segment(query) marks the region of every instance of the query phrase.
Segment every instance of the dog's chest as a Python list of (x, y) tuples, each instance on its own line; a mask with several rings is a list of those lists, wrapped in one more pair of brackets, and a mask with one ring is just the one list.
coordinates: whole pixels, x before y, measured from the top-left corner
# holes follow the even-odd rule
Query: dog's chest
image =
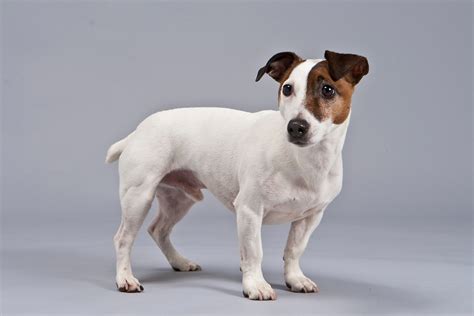
[(265, 210), (264, 223), (269, 224), (277, 224), (296, 220), (308, 216), (312, 212), (316, 212), (324, 208), (337, 196), (341, 189), (342, 185), (342, 167), (337, 162), (331, 170), (321, 170), (322, 175), (312, 177), (301, 174), (290, 176), (280, 173), (276, 173), (265, 181), (262, 186), (265, 196), (264, 206)]

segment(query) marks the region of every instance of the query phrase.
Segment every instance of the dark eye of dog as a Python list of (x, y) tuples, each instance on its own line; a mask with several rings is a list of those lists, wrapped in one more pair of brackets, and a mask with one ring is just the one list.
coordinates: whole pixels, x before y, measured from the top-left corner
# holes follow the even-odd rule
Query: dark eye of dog
[(292, 93), (292, 86), (289, 84), (285, 84), (282, 89), (282, 91), (283, 95), (288, 96), (290, 96)]
[(322, 92), (323, 97), (327, 98), (328, 99), (332, 98), (335, 94), (335, 90), (332, 86), (325, 84), (327, 85), (323, 85), (321, 92)]

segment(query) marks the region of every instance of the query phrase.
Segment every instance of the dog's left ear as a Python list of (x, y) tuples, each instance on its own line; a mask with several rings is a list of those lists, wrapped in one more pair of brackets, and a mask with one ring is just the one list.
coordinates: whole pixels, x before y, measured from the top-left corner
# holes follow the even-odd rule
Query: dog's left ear
[(354, 85), (358, 83), (364, 75), (368, 74), (369, 69), (369, 65), (367, 59), (362, 56), (351, 54), (346, 54), (338, 53), (326, 50), (324, 56), (328, 63), (330, 77), (335, 81), (339, 80), (343, 77), (347, 78), (349, 82), (353, 83)]
[(292, 52), (280, 52), (271, 57), (268, 61), (264, 67), (260, 68), (257, 74), (256, 81), (259, 81), (266, 72), (269, 75), (275, 80), (281, 83), (281, 80), (283, 80), (285, 73), (296, 63), (302, 60), (299, 56)]

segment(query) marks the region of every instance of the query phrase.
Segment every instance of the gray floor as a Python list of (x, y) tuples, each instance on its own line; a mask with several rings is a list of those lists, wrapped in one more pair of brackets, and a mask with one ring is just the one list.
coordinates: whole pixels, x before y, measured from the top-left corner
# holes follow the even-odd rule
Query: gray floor
[[(386, 218), (339, 218), (337, 212), (328, 212), (312, 239), (302, 262), (303, 270), (319, 284), (320, 294), (299, 294), (288, 292), (284, 285), (281, 256), (288, 226), (265, 226), (264, 231), (264, 274), (277, 291), (278, 300), (273, 302), (251, 302), (242, 297), (241, 290), (237, 241), (233, 215), (223, 210), (207, 209), (198, 204), (176, 229), (172, 238), (182, 252), (202, 265), (204, 271), (189, 273), (173, 272), (143, 228), (136, 243), (133, 254), (134, 271), (145, 287), (145, 292), (138, 294), (126, 294), (117, 292), (114, 286), (114, 254), (111, 240), (118, 224), (119, 214), (116, 210), (106, 210), (98, 215), (76, 212), (50, 218), (52, 222), (47, 231), (28, 221), (19, 226), (13, 217), (5, 228), (2, 254), (3, 292), (3, 314), (137, 314), (167, 315), (172, 314), (320, 314), (431, 314), (472, 314), (472, 224), (470, 220), (413, 218), (391, 220)], [(213, 208), (222, 208), (208, 196)]]

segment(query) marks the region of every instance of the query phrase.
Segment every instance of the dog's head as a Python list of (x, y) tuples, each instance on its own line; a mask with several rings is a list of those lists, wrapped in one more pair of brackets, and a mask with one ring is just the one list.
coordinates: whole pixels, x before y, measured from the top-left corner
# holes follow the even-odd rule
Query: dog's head
[(325, 60), (318, 60), (312, 59), (304, 60), (292, 52), (285, 52), (279, 53), (270, 58), (266, 65), (259, 70), (256, 78), (258, 82), (265, 73), (280, 83), (278, 98), (280, 111), (286, 122), (289, 141), (299, 146), (307, 146), (317, 144), (336, 127), (346, 121), (349, 115), (351, 107), (351, 99), (355, 86), (370, 69), (366, 57), (351, 54), (343, 54), (325, 51)]

